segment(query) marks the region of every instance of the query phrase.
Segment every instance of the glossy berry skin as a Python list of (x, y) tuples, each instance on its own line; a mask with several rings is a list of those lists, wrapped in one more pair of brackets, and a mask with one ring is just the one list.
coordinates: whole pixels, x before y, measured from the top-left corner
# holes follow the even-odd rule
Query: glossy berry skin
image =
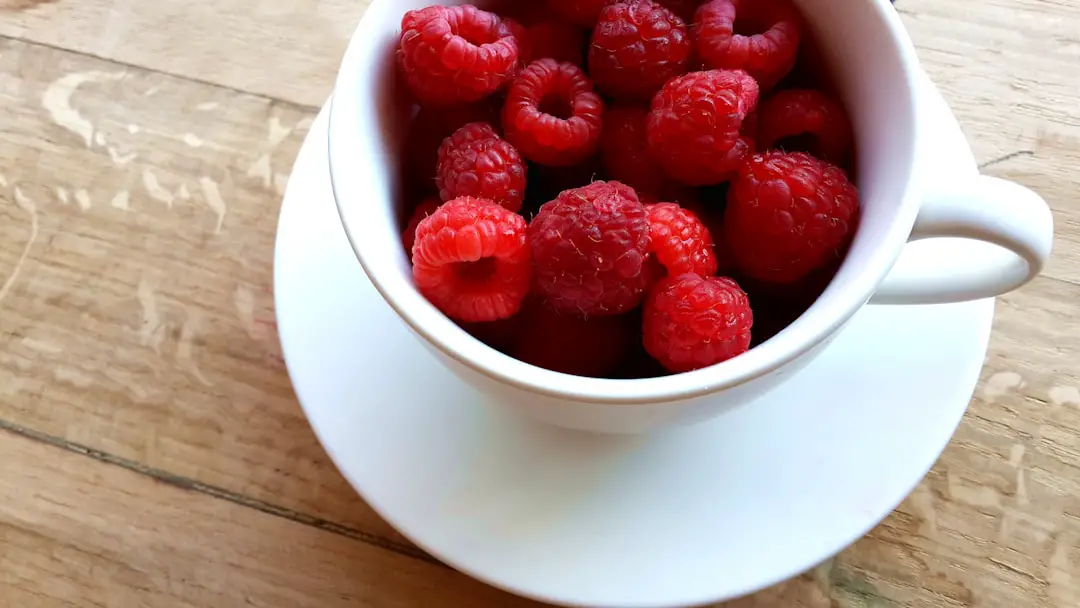
[(627, 184), (636, 190), (640, 198), (647, 196), (659, 196), (664, 190), (670, 179), (648, 152), (646, 129), (649, 112), (647, 108), (636, 106), (614, 106), (608, 108), (601, 137), (600, 150), (603, 165), (611, 179)]
[(585, 317), (616, 315), (632, 310), (641, 303), (646, 285), (645, 264), (650, 242), (650, 230), (647, 212), (632, 189), (618, 182), (595, 182), (587, 186), (563, 192), (554, 200), (544, 205), (529, 227), (528, 236), (533, 256), (536, 294), (557, 312)]
[(406, 13), (402, 19), (399, 58), (406, 82), (417, 101), (424, 105), (451, 105), (477, 101), (497, 91), (513, 77), (520, 66), (519, 45), (510, 26), (496, 15), (467, 5), (449, 7), (438, 5)]
[(713, 70), (704, 72), (695, 72), (669, 81), (653, 100), (647, 126), (647, 139), (650, 153), (671, 177), (690, 185), (710, 185), (727, 181), (753, 151), (753, 138), (742, 132), (744, 120), (757, 107), (759, 91), (756, 82), (743, 71)]
[(674, 203), (661, 203), (646, 206), (649, 217), (651, 242), (649, 253), (665, 268), (667, 276), (677, 276), (690, 273), (706, 276), (715, 275), (718, 268), (713, 239), (708, 229), (695, 213)]
[(648, 353), (670, 372), (683, 373), (705, 368), (731, 359), (748, 351), (752, 340), (753, 315), (747, 295), (733, 279), (718, 277), (703, 277), (694, 273), (665, 278), (650, 293), (645, 305), (643, 326), (644, 344)]
[(740, 272), (751, 278), (767, 283), (786, 284), (801, 280), (817, 270), (829, 267), (841, 259), (854, 234), (860, 214), (859, 192), (842, 169), (804, 153), (769, 151), (751, 158), (740, 171), (729, 192), (725, 221), (726, 235)]
[(526, 224), (522, 217), (493, 202), (469, 197), (463, 197), (446, 203), (419, 224), (412, 253), (414, 280), (419, 291), (436, 307), (452, 319), (468, 323), (489, 322), (508, 318), (518, 313), (529, 291), (532, 275), (530, 252), (526, 239)]
[(469, 123), (445, 140), (438, 153), (437, 182), (441, 199), (447, 201), (464, 196), (491, 200), (514, 212), (520, 211), (525, 194), (527, 169), (524, 161), (513, 146), (498, 136), (494, 128), (489, 123)]
[(683, 20), (663, 6), (651, 0), (627, 0), (603, 7), (592, 35), (589, 51), (589, 72), (599, 90), (606, 95), (617, 99), (647, 102), (669, 79), (687, 72), (691, 54), (690, 36)]
[(635, 335), (640, 329), (633, 316), (626, 315), (584, 318), (571, 314), (562, 314), (542, 305), (527, 306), (521, 314), (521, 330), (510, 354), (523, 362), (556, 372), (586, 377), (607, 377), (616, 370), (633, 350)]
[(503, 113), (503, 126), (506, 139), (512, 143), (524, 157), (536, 163), (553, 166), (568, 166), (577, 164), (594, 155), (599, 145), (605, 109), (604, 103), (581, 68), (569, 63), (559, 63), (551, 59), (541, 59), (524, 68), (510, 87)]
[(762, 91), (771, 89), (794, 67), (798, 55), (802, 28), (798, 11), (790, 0), (711, 0), (699, 8), (694, 18), (694, 49), (707, 67), (714, 69), (742, 69), (757, 80)]
[[(778, 92), (762, 102), (759, 108), (758, 147), (762, 150), (777, 148), (789, 152), (802, 151), (841, 166), (850, 158), (854, 139), (851, 125), (843, 106), (831, 97), (817, 90), (801, 89), (792, 89)], [(790, 147), (793, 143), (798, 147), (800, 139), (804, 149)]]

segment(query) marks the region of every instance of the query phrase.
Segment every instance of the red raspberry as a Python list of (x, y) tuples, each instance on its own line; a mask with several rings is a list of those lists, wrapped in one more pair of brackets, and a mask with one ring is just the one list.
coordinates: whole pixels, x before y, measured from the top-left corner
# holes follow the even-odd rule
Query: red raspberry
[(449, 107), (421, 107), (409, 127), (406, 146), (406, 173), (410, 178), (410, 183), (420, 182), (426, 191), (435, 185), (438, 151), (444, 140), (466, 124), (474, 122), (491, 122), (498, 123), (500, 109), (490, 98), (479, 102)]
[(527, 28), (525, 36), (527, 51), (524, 55), (523, 63), (528, 64), (536, 60), (549, 58), (561, 63), (565, 62), (580, 66), (584, 65), (584, 49), (586, 40), (584, 31), (572, 25), (555, 21), (542, 21)]
[(407, 253), (411, 254), (416, 238), (416, 231), (422, 221), (437, 211), (442, 204), (441, 200), (437, 198), (429, 198), (422, 202), (413, 212), (402, 234), (402, 240)]
[(859, 216), (859, 194), (842, 169), (804, 153), (769, 151), (751, 158), (740, 171), (729, 193), (725, 221), (726, 234), (740, 270), (751, 278), (770, 283), (793, 283), (841, 258), (853, 235)]
[(438, 5), (406, 13), (403, 19), (399, 53), (407, 84), (414, 95), (422, 104), (449, 105), (480, 100), (497, 90), (512, 77), (519, 64), (519, 46), (511, 28), (496, 15), (467, 5), (450, 7)]
[(605, 116), (603, 131), (601, 136), (600, 149), (604, 166), (611, 178), (631, 186), (637, 191), (640, 197), (657, 196), (664, 191), (668, 181), (666, 174), (648, 153), (646, 133), (646, 124), (649, 113), (647, 109), (627, 106), (610, 107)]
[(740, 134), (744, 119), (756, 108), (759, 92), (756, 82), (743, 71), (715, 70), (688, 74), (670, 81), (653, 100), (647, 126), (647, 138), (651, 155), (672, 177), (691, 185), (715, 184), (728, 180), (753, 151), (753, 140)]
[(518, 312), (529, 291), (531, 279), (531, 263), (524, 219), (493, 202), (469, 197), (463, 197), (446, 203), (418, 225), (413, 252), (413, 276), (419, 290), (431, 303), (453, 319), (465, 322), (483, 322), (509, 318)]
[(594, 92), (593, 85), (581, 68), (569, 63), (558, 63), (551, 59), (540, 59), (525, 68), (511, 86), (503, 113), (505, 136), (526, 158), (540, 164), (566, 166), (577, 164), (595, 153), (599, 143), (605, 107), (599, 95)]
[(790, 0), (712, 0), (698, 9), (695, 18), (694, 37), (695, 51), (708, 67), (715, 69), (743, 69), (757, 80), (762, 90), (770, 89), (794, 67), (798, 54), (801, 26), (798, 12)]
[(687, 274), (664, 279), (651, 293), (645, 305), (643, 329), (645, 349), (670, 372), (681, 373), (704, 368), (726, 361), (746, 352), (750, 347), (753, 315), (747, 295), (733, 279)]
[(596, 25), (600, 13), (604, 6), (615, 0), (547, 0), (552, 11), (563, 20), (568, 21), (576, 25), (590, 28)]
[(555, 311), (584, 316), (602, 316), (619, 314), (638, 307), (646, 287), (645, 262), (650, 242), (648, 214), (632, 189), (618, 182), (596, 182), (582, 188), (563, 192), (554, 200), (544, 205), (529, 227), (529, 239), (534, 261), (536, 291)]
[(778, 148), (789, 152), (804, 151), (835, 164), (844, 164), (851, 149), (853, 139), (852, 128), (843, 106), (818, 90), (782, 90), (763, 102), (759, 108), (758, 145), (760, 149)]
[(691, 53), (690, 37), (683, 21), (668, 9), (650, 0), (629, 0), (609, 5), (603, 9), (592, 36), (589, 52), (589, 71), (600, 91), (612, 97), (648, 101), (670, 79), (687, 71)]
[(527, 170), (524, 162), (514, 147), (499, 136), (491, 125), (486, 123), (469, 123), (445, 140), (438, 153), (437, 183), (442, 200), (447, 201), (464, 196), (468, 196), (491, 200), (514, 212), (521, 210), (525, 191)]
[(697, 215), (675, 203), (661, 203), (646, 206), (649, 215), (651, 244), (649, 252), (666, 270), (666, 275), (675, 276), (690, 273), (706, 276), (715, 275), (718, 269), (713, 240), (709, 231)]
[(522, 330), (509, 354), (521, 361), (556, 372), (587, 377), (609, 377), (618, 368), (633, 349), (635, 328), (634, 315), (624, 315), (583, 319), (575, 315), (560, 314), (543, 305), (531, 305), (522, 312)]

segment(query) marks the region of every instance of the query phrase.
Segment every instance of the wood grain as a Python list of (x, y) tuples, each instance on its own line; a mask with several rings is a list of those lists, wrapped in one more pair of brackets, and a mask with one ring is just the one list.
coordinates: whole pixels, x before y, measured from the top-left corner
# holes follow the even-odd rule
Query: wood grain
[(164, 0), (144, 2), (129, 0), (0, 0), (0, 34), (139, 67), (314, 107), (322, 105), (331, 90), (336, 69), (354, 27), (371, 0)]
[(1007, 608), (1025, 607), (1070, 608), (1080, 605), (1080, 392), (1080, 322), (1074, 302), (1080, 301), (1080, 286), (1044, 277), (1021, 291), (1001, 299), (982, 384), (955, 438), (929, 476), (890, 518), (848, 550), (804, 576), (750, 598), (728, 603), (730, 608), (833, 608), (952, 607)]
[(407, 557), (295, 522), (155, 482), (141, 475), (0, 431), (0, 462), (5, 463), (0, 483), (0, 589), (0, 606), (156, 606), (204, 608), (209, 606), (370, 607), (386, 608), (446, 605), (441, 598), (448, 596), (463, 606), (520, 607), (536, 605), (477, 583), (443, 566)]
[(271, 292), (273, 247), (280, 197), (293, 160), (314, 115), (289, 104), (17, 41), (0, 40), (0, 229), (0, 401), (0, 418), (172, 475), (184, 477), (269, 505), (401, 542), (361, 501), (340, 477), (313, 436), (293, 395), (277, 341)]
[(963, 2), (943, 2), (931, 0), (898, 0), (897, 4), (926, 69), (956, 113), (986, 173), (1017, 181), (1037, 190), (1051, 203), (1057, 224), (1056, 251), (1046, 275), (1075, 282), (1080, 281), (1080, 171), (1080, 26), (1080, 3), (1045, 0), (971, 0)]

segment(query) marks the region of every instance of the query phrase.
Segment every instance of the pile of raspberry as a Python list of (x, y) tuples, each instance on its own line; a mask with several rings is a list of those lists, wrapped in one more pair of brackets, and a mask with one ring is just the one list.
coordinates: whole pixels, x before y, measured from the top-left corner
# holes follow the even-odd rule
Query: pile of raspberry
[(508, 10), (490, 12), (474, 6), (433, 6), (407, 13), (402, 20), (398, 61), (401, 76), (415, 109), (403, 161), (405, 243), (417, 288), (431, 303), (475, 337), (513, 357), (558, 372), (593, 377), (628, 379), (694, 371), (728, 361), (772, 336), (803, 314), (828, 284), (847, 251), (860, 218), (859, 194), (850, 176), (855, 158), (850, 120), (833, 91), (823, 57), (790, 0), (539, 0), (507, 3)]

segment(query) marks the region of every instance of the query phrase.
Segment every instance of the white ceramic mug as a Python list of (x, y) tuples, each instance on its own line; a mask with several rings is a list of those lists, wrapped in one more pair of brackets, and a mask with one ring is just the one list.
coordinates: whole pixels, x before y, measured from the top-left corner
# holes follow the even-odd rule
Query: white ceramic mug
[[(811, 361), (862, 307), (870, 303), (905, 304), (943, 303), (993, 297), (1018, 288), (1038, 275), (1049, 258), (1053, 233), (1052, 215), (1043, 199), (1019, 185), (989, 177), (959, 178), (953, 184), (923, 184), (916, 169), (916, 144), (920, 137), (916, 98), (921, 71), (913, 46), (889, 0), (796, 0), (830, 60), (855, 127), (859, 157), (859, 184), (863, 208), (861, 224), (846, 260), (828, 289), (799, 320), (775, 337), (739, 357), (710, 368), (668, 377), (639, 380), (590, 379), (556, 373), (520, 362), (480, 343), (439, 312), (413, 286), (410, 264), (399, 243), (401, 229), (394, 201), (402, 179), (396, 169), (409, 109), (396, 84), (394, 54), (403, 14), (433, 0), (374, 0), (354, 35), (339, 74), (330, 112), (329, 153), (332, 182), (342, 221), (361, 265), (385, 300), (439, 360), (495, 403), (546, 422), (579, 430), (633, 434), (665, 425), (705, 420), (767, 393)], [(939, 237), (974, 239), (1000, 246), (1002, 255), (980, 256), (949, 264), (896, 264), (909, 241)]]

